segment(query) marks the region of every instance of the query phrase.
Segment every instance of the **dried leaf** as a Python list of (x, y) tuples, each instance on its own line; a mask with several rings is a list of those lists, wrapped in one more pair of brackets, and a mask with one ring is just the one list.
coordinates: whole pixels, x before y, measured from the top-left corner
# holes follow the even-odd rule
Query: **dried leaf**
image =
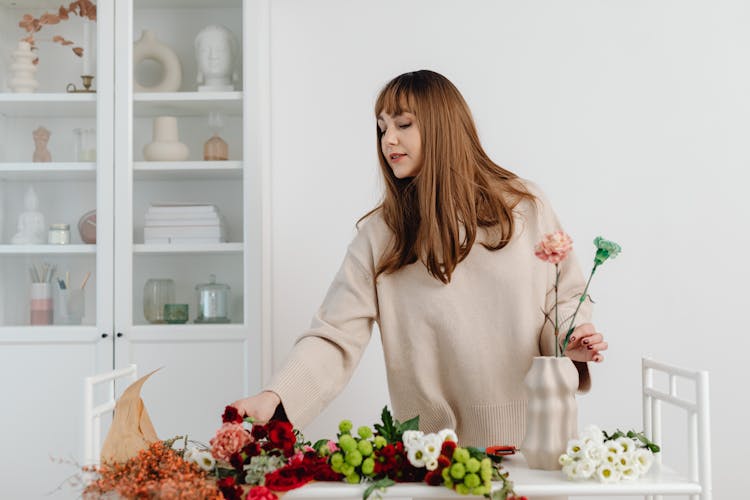
[(58, 11), (58, 15), (60, 19), (65, 20), (69, 19), (68, 12), (64, 6), (60, 6)]
[(123, 463), (137, 455), (139, 451), (147, 448), (152, 443), (159, 440), (142, 400), (140, 396), (141, 389), (146, 380), (158, 370), (153, 371), (142, 377), (128, 387), (116, 402), (113, 420), (104, 443), (100, 454), (102, 463)]
[(52, 41), (58, 43), (62, 43), (66, 40), (61, 36), (59, 35), (55, 35), (54, 37), (53, 35)]
[(82, 57), (83, 53), (83, 48), (79, 47), (75, 47), (71, 50), (79, 57)]

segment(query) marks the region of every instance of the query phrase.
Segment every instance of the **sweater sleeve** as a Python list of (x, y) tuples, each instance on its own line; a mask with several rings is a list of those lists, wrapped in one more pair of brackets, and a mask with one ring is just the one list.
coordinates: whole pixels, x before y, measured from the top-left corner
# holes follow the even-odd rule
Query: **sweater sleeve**
[(373, 322), (377, 319), (377, 301), (373, 275), (368, 254), (371, 250), (365, 237), (360, 232), (351, 244), (340, 268), (330, 287), (322, 304), (312, 320), (311, 327), (298, 338), (282, 369), (275, 374), (270, 384), (264, 388), (278, 394), (288, 418), (295, 427), (303, 427), (319, 414), (340, 392), (349, 380), (371, 336)]
[[(565, 336), (571, 318), (578, 304), (586, 283), (575, 252), (571, 251), (566, 258), (559, 264), (560, 274), (558, 285), (558, 320), (560, 340)], [(545, 196), (537, 189), (534, 194), (539, 197), (537, 202), (540, 206), (540, 231), (543, 235), (562, 229), (560, 222)], [(539, 339), (541, 355), (550, 356), (555, 356), (555, 346), (554, 325), (546, 320)], [(545, 310), (551, 312), (551, 319), (555, 320), (553, 310), (555, 299), (554, 289), (555, 277), (555, 266), (550, 264), (548, 275), (548, 293), (546, 297)], [(579, 382), (578, 393), (585, 393), (590, 390), (591, 382), (587, 362), (574, 362), (579, 374)], [(575, 318), (575, 326), (591, 321), (591, 301), (586, 299), (582, 304)]]

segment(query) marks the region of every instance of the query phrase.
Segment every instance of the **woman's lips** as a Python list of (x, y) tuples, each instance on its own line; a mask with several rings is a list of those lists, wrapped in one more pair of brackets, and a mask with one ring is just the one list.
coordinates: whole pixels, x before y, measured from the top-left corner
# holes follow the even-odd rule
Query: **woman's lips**
[(390, 160), (392, 163), (396, 163), (406, 156), (406, 154), (392, 154), (394, 155), (390, 155)]

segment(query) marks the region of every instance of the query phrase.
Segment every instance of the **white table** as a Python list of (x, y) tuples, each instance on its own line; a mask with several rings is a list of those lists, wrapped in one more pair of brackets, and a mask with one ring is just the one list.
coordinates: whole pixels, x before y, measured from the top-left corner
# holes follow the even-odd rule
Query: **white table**
[[(561, 471), (530, 470), (521, 454), (504, 458), (503, 465), (510, 474), (516, 494), (533, 497), (559, 495), (600, 496), (688, 495), (697, 495), (701, 493), (701, 485), (682, 476), (662, 465), (655, 463), (649, 473), (638, 480), (611, 484), (603, 484), (595, 480), (575, 481), (567, 480)], [(340, 498), (361, 499), (366, 486), (331, 482), (314, 482), (299, 489), (291, 491), (284, 496), (284, 500), (291, 499), (336, 499)], [(443, 487), (434, 487), (421, 483), (401, 483), (388, 488), (383, 498), (432, 498), (436, 497), (477, 498), (459, 495)], [(502, 483), (497, 483), (499, 489)]]

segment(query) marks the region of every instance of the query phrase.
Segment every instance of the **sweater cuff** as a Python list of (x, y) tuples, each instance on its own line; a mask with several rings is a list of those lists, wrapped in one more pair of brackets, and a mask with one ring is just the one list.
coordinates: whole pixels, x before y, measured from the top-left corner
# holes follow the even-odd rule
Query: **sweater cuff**
[(584, 362), (580, 362), (574, 361), (574, 364), (578, 372), (579, 378), (579, 382), (577, 392), (579, 394), (584, 394), (588, 393), (591, 387), (591, 382), (590, 375), (588, 367), (588, 363)]
[(289, 421), (297, 428), (303, 428), (320, 413), (319, 403), (322, 399), (321, 394), (321, 389), (310, 370), (301, 361), (293, 360), (286, 365), (282, 370), (275, 375), (270, 384), (263, 389), (274, 392), (280, 397), (283, 408)]

